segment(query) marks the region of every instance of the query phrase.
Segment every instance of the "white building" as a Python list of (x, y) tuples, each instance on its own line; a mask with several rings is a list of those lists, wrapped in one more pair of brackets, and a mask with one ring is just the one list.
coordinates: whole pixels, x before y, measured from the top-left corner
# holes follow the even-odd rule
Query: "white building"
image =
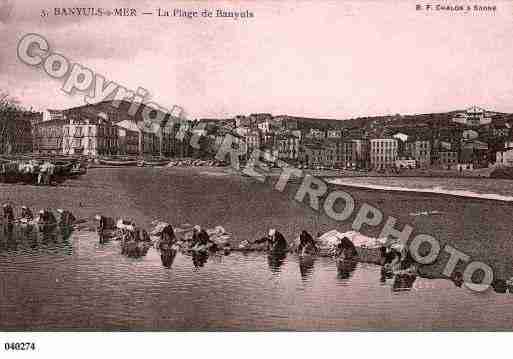
[(96, 115), (79, 113), (81, 114), (70, 115), (69, 122), (63, 126), (63, 153), (69, 155), (85, 155), (95, 157), (99, 155), (106, 155), (117, 154), (118, 150), (118, 136), (117, 127), (100, 114)]
[(490, 112), (476, 106), (472, 106), (464, 111), (459, 112), (453, 117), (452, 121), (458, 123), (469, 126), (479, 126), (492, 123), (492, 117), (497, 113)]
[(398, 140), (393, 138), (382, 138), (380, 139), (373, 139), (369, 142), (371, 143), (370, 150), (371, 167), (378, 170), (395, 167), (395, 161), (397, 160), (398, 150)]
[(159, 150), (159, 139), (157, 134), (152, 127), (148, 127), (140, 128), (136, 122), (129, 120), (125, 120), (117, 123), (117, 126), (124, 128), (133, 132), (138, 132), (138, 149), (137, 153), (140, 155), (147, 154), (157, 154)]
[(43, 116), (42, 121), (44, 122), (54, 120), (62, 120), (66, 119), (66, 117), (63, 110), (56, 110), (48, 109), (43, 112)]

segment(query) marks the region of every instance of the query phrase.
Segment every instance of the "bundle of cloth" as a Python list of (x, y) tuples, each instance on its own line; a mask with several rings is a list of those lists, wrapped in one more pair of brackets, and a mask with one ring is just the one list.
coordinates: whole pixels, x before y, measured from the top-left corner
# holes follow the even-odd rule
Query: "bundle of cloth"
[[(188, 245), (194, 246), (195, 239), (199, 236), (208, 237), (208, 241), (214, 244), (219, 249), (226, 249), (230, 248), (232, 236), (223, 226), (219, 225), (212, 228), (203, 229), (198, 225), (193, 226), (189, 224), (183, 224), (183, 225), (174, 229), (174, 232), (177, 237), (177, 241), (184, 247)], [(151, 233), (154, 235), (162, 228), (166, 228), (167, 222), (155, 222), (155, 226)]]

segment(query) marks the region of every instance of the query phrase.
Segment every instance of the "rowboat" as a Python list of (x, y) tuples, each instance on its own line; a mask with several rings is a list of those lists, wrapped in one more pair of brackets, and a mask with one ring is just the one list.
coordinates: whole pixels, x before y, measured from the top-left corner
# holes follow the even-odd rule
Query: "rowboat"
[(138, 162), (137, 160), (113, 160), (99, 159), (98, 162), (103, 165), (114, 166), (135, 166), (139, 163)]
[(149, 161), (143, 160), (145, 161), (140, 161), (138, 164), (138, 166), (143, 167), (143, 166), (150, 167), (159, 167), (168, 165), (170, 162), (170, 160), (163, 160)]

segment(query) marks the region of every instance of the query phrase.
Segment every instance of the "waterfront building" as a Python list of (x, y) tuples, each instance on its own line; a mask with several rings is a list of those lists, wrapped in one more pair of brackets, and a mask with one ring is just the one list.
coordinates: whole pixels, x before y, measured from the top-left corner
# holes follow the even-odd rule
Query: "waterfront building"
[(354, 152), (353, 157), (353, 161), (356, 165), (356, 167), (360, 169), (364, 169), (369, 167), (370, 155), (370, 144), (368, 139), (363, 138), (350, 140), (355, 144), (352, 148)]
[(333, 143), (328, 141), (325, 142), (315, 141), (303, 143), (300, 147), (299, 152), (299, 161), (310, 168), (327, 167), (335, 167), (336, 161), (336, 147)]
[(278, 155), (278, 158), (287, 161), (297, 161), (299, 157), (299, 146), (300, 142), (299, 138), (288, 132), (285, 132), (278, 135), (277, 134), (276, 147)]
[(180, 156), (182, 152), (184, 152), (183, 146), (183, 141), (178, 134), (180, 127), (179, 120), (176, 118), (172, 118), (172, 120), (167, 120), (162, 126), (160, 130), (160, 142), (161, 146), (160, 151), (163, 156), (171, 157), (176, 156)]
[(458, 163), (464, 166), (472, 165), (472, 168), (482, 168), (488, 166), (489, 162), (488, 144), (484, 142), (476, 140), (470, 141), (464, 141), (461, 146), (460, 154)]
[(43, 121), (36, 124), (34, 131), (34, 151), (43, 154), (57, 154), (62, 153), (63, 147), (63, 127), (70, 122), (65, 118), (63, 119), (56, 119)]
[(370, 140), (370, 154), (371, 168), (379, 170), (395, 167), (395, 162), (397, 158), (398, 150), (398, 143), (397, 139), (391, 138), (379, 138)]
[(356, 167), (356, 142), (355, 142), (351, 140), (345, 140), (341, 142), (341, 146), (339, 147), (341, 150), (341, 161), (342, 167), (347, 167), (351, 168)]
[(86, 155), (92, 157), (96, 157), (102, 155), (113, 155), (118, 153), (118, 129), (116, 125), (109, 121), (106, 114), (90, 114), (82, 112), (80, 113), (69, 114), (69, 121), (63, 127), (63, 154), (70, 155)]
[(457, 165), (458, 161), (458, 152), (451, 150), (443, 149), (439, 149), (432, 152), (432, 165), (444, 169), (449, 169), (453, 168)]
[(138, 155), (139, 132), (126, 128), (120, 126), (116, 126), (118, 134), (118, 155)]
[(406, 153), (413, 159), (417, 162), (418, 167), (425, 168), (431, 166), (431, 144), (429, 140), (414, 140), (406, 143)]
[(259, 149), (260, 147), (261, 142), (260, 137), (260, 133), (258, 130), (250, 128), (251, 127), (239, 127), (235, 129), (236, 133), (243, 138), (246, 143), (248, 154), (251, 154), (255, 149)]
[(117, 126), (138, 133), (138, 155), (154, 155), (158, 154), (160, 147), (158, 138), (157, 134), (153, 128), (140, 128), (134, 121), (130, 120), (125, 120), (117, 123)]

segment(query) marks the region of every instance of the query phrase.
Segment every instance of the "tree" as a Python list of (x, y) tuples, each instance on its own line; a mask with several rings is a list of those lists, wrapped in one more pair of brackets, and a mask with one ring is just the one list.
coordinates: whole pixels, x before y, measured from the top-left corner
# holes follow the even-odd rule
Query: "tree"
[(25, 111), (20, 105), (18, 100), (10, 96), (7, 91), (0, 90), (0, 152), (5, 153), (10, 153), (14, 144), (16, 132), (16, 121), (19, 113)]

